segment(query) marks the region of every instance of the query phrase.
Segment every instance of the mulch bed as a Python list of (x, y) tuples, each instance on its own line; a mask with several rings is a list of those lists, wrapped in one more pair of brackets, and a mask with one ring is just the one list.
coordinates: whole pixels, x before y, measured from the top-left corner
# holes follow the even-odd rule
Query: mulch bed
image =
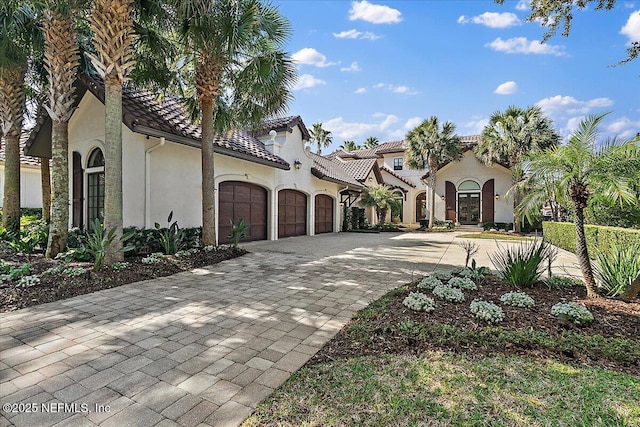
[[(164, 256), (160, 263), (148, 265), (141, 262), (142, 256), (127, 257), (125, 261), (129, 263), (128, 267), (122, 270), (115, 270), (108, 267), (98, 272), (87, 271), (84, 275), (76, 277), (69, 277), (65, 275), (53, 275), (39, 276), (41, 281), (38, 285), (30, 287), (17, 287), (14, 282), (0, 284), (0, 312), (11, 311), (44, 303), (51, 302), (139, 281), (171, 275), (176, 273), (214, 264), (246, 254), (246, 250), (238, 248), (226, 248), (210, 252), (200, 251), (187, 257)], [(41, 254), (34, 254), (29, 256), (4, 251), (0, 253), (2, 260), (17, 266), (26, 263), (31, 263), (31, 274), (38, 274), (61, 263), (60, 261), (47, 259)], [(68, 266), (82, 267), (90, 270), (94, 264), (90, 263), (74, 262)]]
[[(405, 307), (402, 302), (409, 292), (417, 290), (415, 285), (409, 286), (406, 291), (393, 296), (383, 313), (373, 318), (355, 318), (316, 354), (307, 364), (312, 365), (339, 359), (382, 354), (419, 354), (427, 350), (439, 350), (460, 352), (472, 355), (513, 354), (552, 358), (560, 361), (584, 363), (632, 373), (640, 374), (640, 358), (632, 362), (619, 362), (593, 354), (577, 354), (573, 351), (516, 345), (492, 346), (485, 343), (447, 341), (446, 346), (424, 340), (411, 339), (398, 333), (398, 327), (402, 322), (413, 321), (427, 326), (450, 325), (464, 331), (494, 331), (498, 333), (497, 329), (516, 331), (543, 331), (552, 336), (559, 336), (568, 331), (586, 338), (597, 335), (607, 338), (640, 340), (640, 302), (626, 303), (611, 299), (586, 299), (586, 290), (582, 287), (550, 288), (543, 284), (523, 290), (535, 300), (536, 306), (532, 309), (511, 307), (500, 302), (500, 296), (516, 289), (511, 285), (494, 278), (488, 280), (475, 291), (465, 290), (465, 303), (452, 303), (433, 297), (436, 302), (436, 310), (430, 313), (416, 312)], [(580, 327), (568, 322), (561, 323), (550, 311), (554, 303), (574, 301), (585, 305), (593, 314), (594, 320), (591, 324)], [(475, 318), (468, 307), (473, 298), (497, 303), (504, 310), (505, 320), (495, 326), (491, 326)], [(354, 339), (348, 327), (366, 326), (371, 333), (366, 339)], [(420, 290), (430, 296), (431, 292)]]

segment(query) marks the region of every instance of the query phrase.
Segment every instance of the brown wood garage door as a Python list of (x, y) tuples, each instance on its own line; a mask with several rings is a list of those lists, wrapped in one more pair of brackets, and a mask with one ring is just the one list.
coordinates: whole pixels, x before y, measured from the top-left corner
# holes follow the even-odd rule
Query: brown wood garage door
[(333, 211), (334, 205), (333, 200), (330, 196), (324, 195), (317, 195), (315, 198), (315, 234), (317, 234), (333, 232), (333, 218), (334, 220)]
[(242, 241), (267, 240), (267, 191), (263, 188), (249, 183), (228, 181), (219, 184), (219, 242), (229, 242), (227, 237), (231, 231), (231, 222), (235, 223), (242, 218), (246, 224), (250, 226), (246, 236)]
[(307, 200), (306, 195), (298, 191), (292, 190), (281, 190), (278, 194), (278, 238), (306, 235)]

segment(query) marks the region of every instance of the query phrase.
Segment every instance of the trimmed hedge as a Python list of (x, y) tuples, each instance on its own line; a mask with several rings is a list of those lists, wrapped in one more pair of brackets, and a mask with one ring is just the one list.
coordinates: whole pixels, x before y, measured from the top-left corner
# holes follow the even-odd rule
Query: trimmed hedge
[[(595, 257), (595, 250), (596, 246), (601, 252), (609, 252), (612, 245), (625, 246), (632, 244), (640, 244), (640, 230), (620, 228), (616, 227), (589, 225), (585, 225), (585, 234), (590, 257)], [(576, 238), (575, 225), (572, 223), (544, 221), (543, 228), (544, 239), (550, 243), (568, 251), (575, 253), (575, 244)]]

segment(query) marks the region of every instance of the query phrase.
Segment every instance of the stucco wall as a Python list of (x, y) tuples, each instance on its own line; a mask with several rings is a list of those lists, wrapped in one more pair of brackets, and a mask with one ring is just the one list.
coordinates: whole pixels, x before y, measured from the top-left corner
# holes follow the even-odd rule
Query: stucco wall
[[(32, 166), (21, 164), (20, 177), (21, 181), (20, 190), (20, 207), (37, 208), (42, 208), (42, 199), (41, 180), (40, 167)], [(5, 170), (4, 162), (0, 162), (0, 207), (2, 207), (4, 195), (4, 182)]]

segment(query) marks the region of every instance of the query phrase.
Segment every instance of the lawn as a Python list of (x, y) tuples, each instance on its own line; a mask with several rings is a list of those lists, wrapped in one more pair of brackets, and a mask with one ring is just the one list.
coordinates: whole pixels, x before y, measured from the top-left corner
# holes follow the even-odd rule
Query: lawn
[[(428, 290), (418, 289), (416, 281), (391, 291), (362, 310), (298, 372), (258, 408), (244, 426), (263, 425), (423, 425), (448, 426), (489, 425), (522, 426), (537, 425), (640, 426), (640, 303), (627, 304), (613, 300), (586, 300), (584, 288), (567, 281), (556, 281), (524, 289), (536, 302), (532, 308), (511, 307), (500, 302), (500, 295), (516, 289), (494, 276), (477, 281), (478, 290), (464, 289), (465, 302), (455, 303), (435, 298), (436, 309), (430, 312), (413, 311), (402, 304), (410, 293), (418, 291), (434, 296)], [(579, 326), (551, 314), (551, 307), (559, 301), (580, 303), (593, 314), (594, 322)], [(469, 304), (474, 298), (497, 303), (504, 312), (504, 321), (494, 324), (477, 319), (470, 311)]]
[(503, 240), (516, 241), (528, 241), (532, 240), (532, 237), (515, 234), (511, 233), (499, 232), (484, 231), (485, 232), (470, 233), (462, 234), (455, 237), (459, 238), (478, 239)]

